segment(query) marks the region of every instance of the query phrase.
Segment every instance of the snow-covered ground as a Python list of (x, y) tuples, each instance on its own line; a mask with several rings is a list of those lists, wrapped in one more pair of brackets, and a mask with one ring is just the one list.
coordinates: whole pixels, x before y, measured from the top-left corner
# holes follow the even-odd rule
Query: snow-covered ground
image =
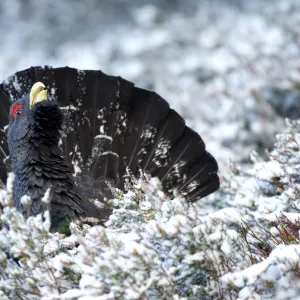
[[(19, 70), (34, 65), (70, 66), (85, 69), (99, 69), (111, 75), (119, 75), (134, 82), (141, 87), (154, 90), (163, 96), (205, 140), (208, 150), (219, 160), (223, 186), (220, 192), (193, 207), (189, 207), (179, 198), (170, 203), (159, 190), (159, 183), (152, 179), (149, 183), (140, 183), (116, 202), (122, 207), (115, 210), (107, 229), (73, 226), (73, 235), (67, 239), (57, 234), (48, 236), (48, 224), (37, 218), (26, 221), (12, 209), (6, 208), (1, 220), (13, 226), (9, 232), (5, 227), (0, 233), (0, 298), (11, 299), (123, 299), (208, 299), (297, 299), (299, 292), (300, 245), (299, 180), (300, 125), (296, 122), (285, 122), (283, 117), (300, 118), (300, 2), (296, 0), (281, 0), (141, 1), (110, 0), (96, 1), (59, 0), (53, 1), (26, 0), (0, 1), (0, 80)], [(264, 149), (273, 147), (276, 133), (287, 132), (276, 137), (276, 146), (273, 152), (265, 154)], [(9, 197), (3, 190), (0, 199), (3, 206)], [(8, 258), (12, 256), (21, 257), (21, 266)], [(132, 203), (138, 194), (142, 199), (140, 204)]]

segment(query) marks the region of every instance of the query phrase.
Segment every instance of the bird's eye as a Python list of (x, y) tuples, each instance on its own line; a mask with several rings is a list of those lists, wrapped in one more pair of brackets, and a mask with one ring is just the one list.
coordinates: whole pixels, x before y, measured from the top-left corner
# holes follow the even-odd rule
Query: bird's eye
[(19, 114), (20, 115), (22, 111), (23, 108), (21, 104), (16, 104), (12, 109), (12, 115), (15, 120)]

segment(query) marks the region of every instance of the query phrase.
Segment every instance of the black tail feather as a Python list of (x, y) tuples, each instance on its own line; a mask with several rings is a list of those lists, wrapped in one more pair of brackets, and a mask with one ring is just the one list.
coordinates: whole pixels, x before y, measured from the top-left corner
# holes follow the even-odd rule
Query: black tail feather
[(0, 181), (5, 184), (7, 179), (7, 168), (6, 163), (5, 163), (8, 156), (8, 149), (6, 133), (6, 128), (8, 124), (9, 111), (10, 107), (10, 99), (8, 95), (5, 91), (2, 84), (1, 86), (0, 84)]
[(119, 166), (119, 175), (125, 175), (125, 168), (128, 167), (135, 174), (137, 173), (143, 162), (152, 144), (154, 143), (157, 132), (160, 127), (162, 122), (167, 116), (169, 111), (169, 107), (168, 103), (155, 93), (133, 87), (130, 99), (130, 105), (128, 115), (128, 127), (124, 136), (124, 142), (118, 153), (121, 159), (121, 163)]
[[(155, 138), (155, 140), (148, 154), (144, 160), (144, 164), (142, 164), (142, 168), (145, 172), (147, 171), (151, 174), (157, 176), (157, 171), (168, 166), (170, 159), (170, 151), (172, 148), (182, 135), (184, 131), (186, 126), (184, 121), (176, 111), (170, 109), (167, 116), (159, 128)], [(160, 173), (163, 174), (163, 172)]]

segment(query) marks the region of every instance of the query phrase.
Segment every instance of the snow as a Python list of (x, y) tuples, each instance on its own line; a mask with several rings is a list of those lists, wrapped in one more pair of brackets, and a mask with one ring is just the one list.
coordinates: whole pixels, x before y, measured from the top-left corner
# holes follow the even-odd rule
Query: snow
[[(111, 202), (115, 209), (105, 227), (71, 223), (71, 237), (49, 232), (50, 224), (49, 213), (26, 219), (12, 207), (13, 174), (9, 176), (5, 191), (0, 189), (0, 298), (61, 299), (161, 299), (205, 299), (209, 298), (254, 299), (299, 299), (300, 219), (300, 186), (299, 182), (300, 160), (300, 121), (284, 120), (290, 107), (296, 119), (300, 117), (297, 93), (299, 89), (299, 0), (258, 1), (151, 1), (131, 2), (118, 0), (84, 3), (68, 0), (49, 2), (12, 0), (0, 2), (0, 31), (2, 38), (0, 64), (0, 75), (2, 80), (19, 70), (34, 65), (70, 66), (85, 69), (100, 69), (109, 74), (123, 77), (134, 82), (140, 87), (154, 90), (167, 100), (185, 118), (186, 123), (201, 134), (209, 150), (220, 164), (221, 191), (189, 206), (176, 190), (172, 201), (161, 191), (161, 184), (157, 179), (144, 177), (142, 181), (128, 182), (128, 192), (115, 191), (117, 196)], [(168, 141), (160, 140), (157, 149), (161, 159), (154, 163), (160, 165), (167, 159)], [(96, 139), (110, 140), (103, 123)], [(74, 165), (74, 174), (81, 172), (79, 165)], [(75, 148), (71, 155), (82, 156)], [(151, 129), (144, 138), (152, 139)], [(23, 204), (30, 205), (29, 198), (24, 198)], [(43, 199), (48, 203), (50, 190)], [(192, 190), (196, 183), (192, 181), (189, 186)], [(176, 167), (180, 168), (185, 162), (179, 162)], [(22, 83), (14, 81), (17, 89)], [(18, 265), (11, 257), (19, 259)]]

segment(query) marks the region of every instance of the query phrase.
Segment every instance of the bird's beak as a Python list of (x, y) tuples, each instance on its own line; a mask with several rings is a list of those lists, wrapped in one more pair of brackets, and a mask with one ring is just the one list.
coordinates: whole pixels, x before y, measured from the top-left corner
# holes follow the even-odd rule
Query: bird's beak
[(47, 90), (45, 86), (42, 82), (36, 82), (32, 87), (30, 94), (30, 108), (32, 108), (36, 103), (44, 101), (48, 99), (47, 94)]

